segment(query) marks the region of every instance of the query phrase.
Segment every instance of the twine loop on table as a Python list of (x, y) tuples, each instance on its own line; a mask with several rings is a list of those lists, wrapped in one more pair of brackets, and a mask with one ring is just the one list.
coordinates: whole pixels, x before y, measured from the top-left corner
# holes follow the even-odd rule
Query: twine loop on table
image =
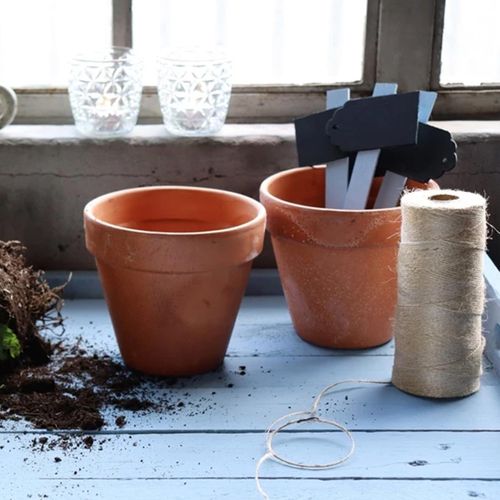
[[(354, 380), (344, 380), (327, 386), (317, 395), (310, 410), (292, 412), (277, 419), (270, 425), (265, 434), (266, 438), (266, 453), (257, 461), (256, 468), (255, 477), (257, 489), (264, 499), (269, 500), (269, 496), (264, 490), (261, 483), (260, 474), (261, 467), (268, 459), (290, 467), (303, 470), (324, 470), (331, 469), (347, 461), (355, 453), (355, 443), (353, 435), (349, 429), (336, 420), (322, 417), (318, 415), (319, 408), (322, 398), (340, 385), (351, 384), (373, 384), (390, 385), (390, 381)], [(332, 426), (340, 430), (344, 436), (346, 436), (350, 445), (349, 450), (344, 455), (337, 459), (327, 463), (323, 463), (309, 464), (285, 458), (276, 452), (273, 446), (273, 441), (276, 435), (291, 425), (308, 423), (310, 422), (321, 423)]]

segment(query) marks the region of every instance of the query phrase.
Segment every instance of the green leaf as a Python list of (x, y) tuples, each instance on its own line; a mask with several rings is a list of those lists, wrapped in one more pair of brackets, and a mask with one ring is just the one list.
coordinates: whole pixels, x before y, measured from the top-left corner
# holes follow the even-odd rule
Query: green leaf
[(0, 324), (0, 361), (5, 361), (10, 355), (10, 358), (16, 358), (20, 355), (21, 351), (21, 346), (19, 341), (15, 333), (5, 324)]

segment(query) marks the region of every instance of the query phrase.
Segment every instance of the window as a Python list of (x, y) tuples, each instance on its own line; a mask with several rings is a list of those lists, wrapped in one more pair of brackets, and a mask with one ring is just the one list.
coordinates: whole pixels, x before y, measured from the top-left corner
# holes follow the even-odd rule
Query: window
[(104, 45), (131, 45), (147, 56), (141, 117), (143, 123), (160, 122), (160, 113), (155, 86), (156, 77), (155, 56), (166, 46), (191, 44), (204, 45), (225, 44), (234, 60), (234, 87), (228, 120), (235, 122), (286, 122), (298, 116), (323, 109), (326, 88), (349, 85), (356, 95), (368, 94), (375, 81), (398, 81), (401, 91), (416, 89), (434, 89), (440, 93), (434, 116), (440, 118), (497, 118), (493, 105), (500, 97), (500, 41), (495, 24), (500, 8), (496, 0), (236, 0), (29, 0), (0, 0), (0, 82), (15, 86), (21, 103), (17, 123), (67, 123), (72, 121), (65, 85), (67, 62), (72, 53)]
[(65, 87), (67, 83), (67, 72), (68, 62), (72, 55), (82, 50), (90, 50), (111, 44), (111, 0), (74, 0), (70, 2), (66, 0), (0, 0), (0, 83), (18, 88), (44, 87)]
[(473, 2), (469, 0), (454, 0), (446, 3), (441, 61), (440, 83), (445, 86), (467, 86), (494, 85), (500, 83), (500, 36), (498, 32), (498, 20), (500, 16), (500, 2), (496, 0), (477, 0)]
[[(179, 45), (197, 45), (218, 44), (227, 48), (233, 59), (233, 80), (235, 84), (251, 85), (256, 84), (300, 84), (350, 82), (358, 82), (362, 79), (367, 0), (361, 0), (246, 0), (165, 0), (141, 1), (136, 0), (132, 2), (133, 12), (133, 44), (142, 54), (154, 54), (163, 48)], [(156, 82), (156, 70), (153, 58), (148, 58), (144, 84), (153, 86)]]

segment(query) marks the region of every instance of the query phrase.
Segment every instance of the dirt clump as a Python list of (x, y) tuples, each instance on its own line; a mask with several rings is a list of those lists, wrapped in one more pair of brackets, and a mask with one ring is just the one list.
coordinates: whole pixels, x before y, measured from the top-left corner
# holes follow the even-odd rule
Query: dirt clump
[(62, 287), (51, 288), (44, 278), (43, 272), (35, 270), (26, 263), (25, 254), (26, 250), (20, 242), (16, 241), (0, 242), (0, 373), (9, 372), (19, 365), (32, 366), (37, 366), (45, 364), (49, 361), (52, 349), (51, 345), (40, 336), (40, 329), (51, 328), (62, 325), (61, 309), (63, 305), (62, 296)]
[(45, 366), (19, 368), (8, 375), (0, 378), (0, 421), (21, 417), (32, 423), (34, 427), (51, 430), (66, 429), (76, 429), (88, 431), (101, 429), (105, 423), (102, 411), (106, 406), (132, 411), (146, 410), (155, 407), (151, 401), (137, 397), (133, 392), (144, 382), (144, 378), (139, 374), (132, 372), (106, 355), (82, 354), (82, 349), (78, 348), (79, 354), (73, 356), (72, 349), (67, 350), (59, 346), (50, 363)]
[(68, 347), (61, 342), (51, 343), (41, 335), (41, 331), (63, 326), (61, 311), (63, 305), (62, 294), (64, 287), (51, 288), (44, 278), (44, 274), (27, 265), (25, 258), (26, 249), (18, 241), (0, 242), (0, 426), (2, 421), (24, 419), (30, 422), (36, 428), (52, 430), (71, 429), (89, 431), (98, 430), (105, 424), (102, 409), (109, 405), (122, 409), (137, 411), (154, 407), (153, 403), (128, 394), (143, 383), (143, 377), (129, 370), (106, 355), (90, 354), (78, 344)]

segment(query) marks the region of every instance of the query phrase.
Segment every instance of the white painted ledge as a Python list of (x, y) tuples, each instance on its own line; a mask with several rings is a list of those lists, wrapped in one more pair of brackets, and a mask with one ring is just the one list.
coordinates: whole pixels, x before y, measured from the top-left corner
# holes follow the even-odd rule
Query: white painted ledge
[(233, 144), (239, 141), (251, 142), (288, 141), (294, 141), (294, 131), (293, 124), (227, 124), (216, 135), (199, 137), (180, 137), (170, 134), (163, 125), (137, 125), (131, 133), (125, 136), (117, 138), (91, 138), (81, 135), (73, 125), (12, 125), (0, 131), (0, 145), (20, 145), (80, 144), (85, 143), (106, 145), (112, 143), (120, 143), (134, 145), (153, 145), (176, 142), (199, 144), (207, 143), (224, 143)]
[(496, 141), (500, 140), (500, 121), (492, 120), (473, 121), (461, 120), (455, 121), (431, 121), (430, 124), (449, 131), (458, 142), (474, 142)]
[[(294, 142), (294, 127), (292, 123), (284, 124), (226, 124), (219, 133), (211, 136), (197, 137), (178, 137), (169, 133), (163, 125), (137, 125), (131, 133), (123, 137), (117, 138), (91, 138), (80, 135), (73, 125), (11, 125), (0, 131), (0, 145), (68, 144), (72, 143), (79, 144), (85, 143), (98, 144), (122, 143), (134, 145), (161, 144), (172, 142), (178, 142), (198, 144), (209, 143), (220, 143), (233, 144), (238, 141), (242, 141), (250, 143), (276, 141)], [(460, 142), (500, 140), (500, 121), (438, 121), (429, 123), (449, 131)]]

